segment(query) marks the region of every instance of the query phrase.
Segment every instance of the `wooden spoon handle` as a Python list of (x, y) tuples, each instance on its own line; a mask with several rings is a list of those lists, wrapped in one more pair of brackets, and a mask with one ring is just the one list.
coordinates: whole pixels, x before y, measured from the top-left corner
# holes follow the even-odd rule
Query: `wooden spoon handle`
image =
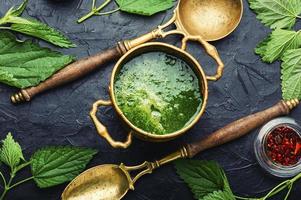
[(21, 103), (26, 101), (30, 101), (36, 95), (50, 89), (55, 88), (64, 84), (71, 82), (88, 74), (101, 67), (110, 61), (120, 58), (126, 51), (126, 49), (123, 42), (119, 42), (117, 46), (113, 48), (97, 54), (96, 55), (79, 60), (67, 66), (52, 76), (48, 79), (38, 85), (34, 87), (23, 89), (19, 92), (11, 96), (11, 101), (16, 104), (17, 103)]
[(215, 147), (228, 142), (234, 140), (243, 136), (250, 132), (252, 130), (264, 124), (274, 118), (279, 116), (288, 114), (292, 109), (298, 105), (299, 101), (296, 99), (288, 101), (281, 101), (272, 107), (265, 110), (248, 116), (231, 123), (199, 141), (189, 144), (186, 146), (188, 157), (192, 158), (198, 153), (210, 148)]

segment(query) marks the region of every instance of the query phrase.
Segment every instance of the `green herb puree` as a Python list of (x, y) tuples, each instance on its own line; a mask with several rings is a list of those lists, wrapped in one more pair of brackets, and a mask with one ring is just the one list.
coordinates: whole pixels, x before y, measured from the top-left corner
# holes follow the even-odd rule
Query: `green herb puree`
[(202, 100), (199, 80), (189, 65), (181, 59), (172, 56), (163, 52), (150, 52), (138, 56), (123, 65), (115, 80), (115, 86), (114, 90), (116, 98), (117, 104), (129, 121), (137, 127), (145, 131), (155, 134), (161, 135), (175, 132), (190, 124), (201, 108)]

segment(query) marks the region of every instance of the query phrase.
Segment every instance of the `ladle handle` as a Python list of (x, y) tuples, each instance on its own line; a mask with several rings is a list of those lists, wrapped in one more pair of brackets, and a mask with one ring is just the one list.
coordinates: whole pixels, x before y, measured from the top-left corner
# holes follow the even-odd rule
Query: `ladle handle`
[(97, 115), (97, 111), (100, 106), (110, 106), (112, 105), (112, 101), (98, 100), (93, 105), (92, 109), (90, 113), (90, 116), (96, 128), (98, 134), (102, 137), (107, 140), (107, 141), (112, 147), (117, 148), (127, 148), (132, 142), (132, 132), (129, 133), (125, 142), (123, 142), (115, 141), (110, 135), (107, 129), (98, 119), (96, 113)]
[(199, 141), (189, 144), (185, 147), (190, 158), (194, 157), (198, 153), (210, 148), (215, 147), (228, 142), (234, 140), (243, 136), (250, 132), (252, 130), (264, 124), (270, 120), (274, 118), (279, 116), (288, 114), (291, 110), (299, 104), (299, 101), (296, 99), (288, 101), (281, 101), (272, 107), (265, 110), (248, 116), (231, 123)]
[(71, 82), (84, 76), (98, 69), (110, 61), (117, 59), (123, 55), (126, 51), (124, 44), (120, 42), (116, 47), (107, 50), (90, 57), (85, 58), (77, 61), (67, 66), (52, 76), (48, 79), (36, 86), (23, 89), (19, 92), (11, 96), (11, 100), (14, 104), (31, 101), (34, 96), (50, 89), (52, 89), (65, 84)]
[(207, 80), (215, 81), (221, 78), (223, 73), (224, 68), (224, 64), (221, 59), (219, 54), (215, 46), (212, 45), (206, 41), (200, 36), (185, 36), (182, 41), (182, 49), (186, 50), (188, 40), (197, 41), (202, 44), (207, 54), (213, 58), (216, 62), (217, 63), (217, 67), (216, 74), (212, 76), (206, 76)]

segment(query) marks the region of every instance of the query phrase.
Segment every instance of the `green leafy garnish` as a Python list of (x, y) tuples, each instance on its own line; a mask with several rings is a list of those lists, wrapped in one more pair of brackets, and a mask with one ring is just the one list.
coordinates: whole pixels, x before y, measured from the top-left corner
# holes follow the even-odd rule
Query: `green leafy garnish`
[(22, 159), (24, 162), (24, 159), (21, 147), (20, 146), (17, 142), (15, 142), (11, 134), (12, 133), (8, 133), (5, 140), (2, 141), (1, 156), (1, 161), (7, 165), (13, 170), (20, 162)]
[(36, 183), (40, 188), (44, 188), (54, 186), (71, 180), (76, 177), (79, 173), (85, 169), (86, 165), (98, 151), (92, 149), (88, 149), (72, 147), (49, 147), (40, 150), (35, 153), (31, 159), (31, 167), (33, 176)]
[(74, 60), (73, 56), (62, 55), (61, 53), (53, 51), (47, 48), (43, 48), (29, 40), (24, 42), (18, 42), (13, 34), (6, 32), (2, 31), (0, 34), (0, 82), (13, 86), (20, 88), (26, 88), (24, 87), (34, 86), (43, 81), (49, 77), (54, 73), (68, 64)]
[(297, 31), (291, 30), (284, 30), (280, 28), (292, 29), (296, 22), (296, 19), (300, 19), (301, 7), (301, 0), (249, 0), (251, 9), (257, 14), (257, 18), (264, 24), (276, 29), (256, 47), (255, 52), (260, 55), (263, 61), (266, 62), (271, 63), (277, 60), (283, 61), (281, 73), (282, 85), (282, 95), (284, 99), (288, 100), (296, 98), (301, 99), (301, 74), (299, 57), (301, 56), (299, 48), (301, 47), (301, 30)]
[(14, 7), (11, 8), (9, 12), (8, 11), (6, 15), (16, 16), (14, 17), (16, 17), (21, 15), (25, 9), (27, 5), (28, 1), (29, 0), (24, 0), (24, 2), (16, 9), (14, 9)]
[(36, 20), (30, 19), (32, 20), (27, 19), (28, 23), (15, 23), (11, 25), (11, 30), (19, 32), (42, 39), (58, 46), (67, 48), (70, 47), (75, 47), (75, 45), (71, 43), (69, 39), (68, 39), (62, 34), (51, 27)]
[(299, 0), (249, 0), (250, 4), (250, 8), (254, 10), (257, 15), (257, 18), (264, 24), (272, 28), (272, 29), (277, 28), (292, 28), (296, 22), (296, 18), (300, 18), (301, 10), (301, 1)]
[(175, 162), (176, 170), (178, 174), (184, 181), (189, 187), (194, 195), (195, 199), (200, 200), (233, 200), (237, 199), (248, 200), (266, 200), (287, 190), (284, 200), (287, 200), (293, 188), (294, 183), (300, 179), (301, 179), (301, 173), (289, 180), (285, 180), (275, 187), (269, 192), (264, 196), (260, 198), (249, 198), (237, 196), (233, 195), (233, 193), (230, 187), (226, 176), (223, 170), (216, 162), (212, 161), (185, 160), (184, 160), (180, 160)]
[(300, 47), (301, 43), (301, 34), (298, 30), (298, 32), (290, 30), (276, 29), (262, 42), (258, 45), (255, 51), (255, 52), (261, 56), (263, 61), (270, 63), (271, 63), (280, 58), (281, 58), (285, 51), (293, 49)]
[(147, 0), (149, 1), (141, 0), (115, 0), (117, 4), (118, 4), (121, 11), (124, 11), (130, 13), (148, 16), (150, 16), (154, 14), (171, 8), (173, 5), (174, 0)]
[(112, 0), (107, 0), (102, 4), (98, 7), (96, 7), (96, 0), (93, 0), (91, 12), (84, 16), (78, 20), (78, 24), (86, 20), (92, 16), (95, 15), (106, 15), (114, 13), (120, 10), (126, 12), (139, 15), (150, 16), (157, 13), (171, 8), (174, 4), (175, 0), (146, 0), (148, 1), (142, 0), (115, 0), (115, 1), (118, 6), (118, 8), (114, 9), (114, 10), (102, 13), (99, 12), (108, 5)]
[[(229, 183), (223, 170), (219, 166), (216, 162), (212, 161), (185, 160), (180, 160), (175, 162), (175, 166), (178, 174), (188, 185), (193, 193), (195, 198), (201, 200), (209, 199), (214, 196), (219, 195), (223, 195), (228, 194), (226, 195), (231, 197), (229, 199), (233, 200), (235, 199), (230, 189)], [(219, 194), (213, 194), (216, 190)]]
[[(26, 162), (23, 156), (22, 150), (18, 142), (15, 141), (10, 132), (2, 142), (3, 144), (1, 150), (0, 158), (3, 163), (10, 167), (9, 180), (6, 180), (6, 176), (0, 171), (0, 177), (3, 183), (3, 192), (1, 196), (0, 195), (0, 200), (4, 199), (8, 191), (30, 180), (34, 180), (40, 188), (45, 188), (60, 184), (69, 181), (79, 174), (86, 166), (97, 152), (96, 150), (86, 148), (74, 147), (47, 147), (38, 151), (31, 157), (30, 161)], [(13, 184), (13, 180), (18, 172), (31, 164), (32, 176), (19, 181)]]
[(202, 199), (204, 200), (235, 200), (235, 198), (232, 193), (231, 193), (227, 191), (222, 191), (218, 190), (220, 191), (214, 191), (214, 192), (209, 194)]
[(175, 165), (177, 173), (184, 181), (189, 187), (194, 195), (194, 198), (198, 200), (233, 200), (237, 199), (248, 200), (262, 200), (269, 199), (274, 196), (280, 193), (283, 193), (284, 190), (287, 190), (284, 200), (287, 200), (291, 192), (295, 182), (301, 179), (301, 173), (289, 180), (284, 181), (275, 187), (263, 197), (259, 198), (249, 198), (237, 196), (234, 196), (224, 171), (216, 162), (212, 161), (185, 160), (175, 161)]
[(67, 38), (61, 33), (45, 24), (42, 23), (36, 20), (23, 18), (19, 16), (23, 13), (23, 12), (26, 7), (28, 0), (26, 0), (16, 9), (12, 8), (8, 10), (6, 14), (1, 18), (0, 19), (0, 29), (5, 29), (14, 31), (39, 38), (58, 46), (67, 48), (71, 47), (75, 47), (75, 45)]
[(290, 50), (285, 52), (282, 59), (283, 60), (281, 74), (282, 72), (281, 80), (282, 78), (282, 86), (283, 98), (287, 100), (294, 98), (296, 98), (301, 99), (301, 49), (299, 48), (300, 49), (296, 49)]

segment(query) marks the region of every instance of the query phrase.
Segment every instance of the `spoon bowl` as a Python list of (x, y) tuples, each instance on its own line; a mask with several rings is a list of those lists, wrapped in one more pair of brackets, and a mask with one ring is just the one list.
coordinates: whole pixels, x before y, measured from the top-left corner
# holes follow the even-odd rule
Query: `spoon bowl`
[(100, 165), (92, 168), (86, 171), (80, 176), (76, 177), (66, 188), (62, 196), (62, 200), (112, 200), (121, 199), (127, 192), (131, 188), (128, 179), (128, 174), (124, 171), (117, 165), (106, 164), (104, 165)]
[(181, 28), (187, 30), (185, 31), (191, 35), (199, 36), (198, 35), (202, 36), (204, 40), (209, 41), (213, 41), (218, 40), (225, 37), (235, 30), (235, 29), (239, 24), (241, 20), (243, 11), (243, 5), (242, 0), (189, 0), (183, 1), (183, 0), (179, 2), (178, 16), (182, 26)]

